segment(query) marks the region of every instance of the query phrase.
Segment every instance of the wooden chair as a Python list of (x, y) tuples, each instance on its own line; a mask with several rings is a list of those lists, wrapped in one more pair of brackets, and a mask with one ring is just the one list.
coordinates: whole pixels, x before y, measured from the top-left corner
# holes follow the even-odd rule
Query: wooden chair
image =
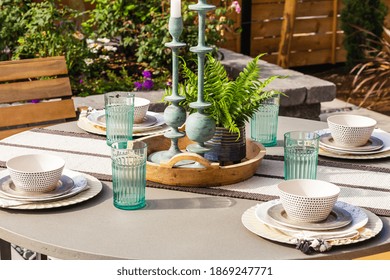
[[(31, 128), (44, 126), (76, 119), (76, 111), (74, 106), (68, 73), (65, 58), (62, 56), (55, 57), (28, 59), (0, 62), (0, 139)], [(41, 100), (37, 103), (30, 102), (31, 100)]]

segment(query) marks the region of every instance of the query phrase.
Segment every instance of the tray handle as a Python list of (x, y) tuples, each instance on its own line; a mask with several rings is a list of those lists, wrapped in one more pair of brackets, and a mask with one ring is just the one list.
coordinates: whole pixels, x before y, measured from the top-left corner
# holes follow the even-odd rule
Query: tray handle
[(189, 160), (197, 162), (202, 165), (205, 169), (215, 169), (219, 168), (219, 164), (214, 164), (210, 163), (210, 161), (199, 155), (195, 153), (189, 153), (188, 152), (184, 153), (178, 154), (172, 157), (169, 161), (160, 163), (161, 166), (169, 168), (173, 168), (175, 164), (176, 164), (181, 161), (185, 160)]

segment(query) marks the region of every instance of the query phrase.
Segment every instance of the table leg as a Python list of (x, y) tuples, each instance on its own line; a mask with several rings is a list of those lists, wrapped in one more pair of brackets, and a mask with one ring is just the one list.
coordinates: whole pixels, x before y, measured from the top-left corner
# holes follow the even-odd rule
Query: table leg
[(0, 259), (3, 260), (11, 260), (11, 244), (8, 242), (2, 239), (0, 239)]
[(42, 253), (37, 253), (36, 256), (36, 260), (48, 260), (47, 255), (41, 254)]

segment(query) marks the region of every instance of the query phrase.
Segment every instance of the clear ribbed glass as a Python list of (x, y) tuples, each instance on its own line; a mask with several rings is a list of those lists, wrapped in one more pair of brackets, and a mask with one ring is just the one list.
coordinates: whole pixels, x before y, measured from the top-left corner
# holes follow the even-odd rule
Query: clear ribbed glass
[(268, 99), (264, 101), (258, 111), (254, 114), (250, 120), (250, 127), (251, 139), (260, 143), (267, 147), (275, 146), (277, 143), (278, 116), (279, 111), (279, 107), (280, 97), (276, 96)]
[(313, 132), (296, 131), (292, 132), (289, 132), (284, 135), (284, 176), (285, 180), (294, 179), (316, 179), (317, 175), (318, 154), (319, 144), (319, 135)]
[(107, 145), (111, 146), (112, 143), (117, 142), (127, 141), (132, 139), (134, 118), (134, 98), (135, 94), (130, 92), (109, 92), (104, 95), (105, 103), (106, 131), (106, 137)]
[(113, 202), (115, 207), (125, 210), (133, 210), (143, 208), (146, 204), (145, 199), (146, 177), (147, 144), (140, 141), (130, 141), (126, 142), (116, 142), (111, 145), (112, 157), (112, 168), (113, 190)]

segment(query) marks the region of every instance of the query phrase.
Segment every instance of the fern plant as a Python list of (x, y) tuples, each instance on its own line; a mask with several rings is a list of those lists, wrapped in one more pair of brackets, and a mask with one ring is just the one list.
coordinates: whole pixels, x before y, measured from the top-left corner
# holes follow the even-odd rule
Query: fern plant
[[(234, 80), (230, 79), (227, 72), (221, 62), (213, 57), (210, 53), (206, 57), (204, 72), (204, 101), (211, 103), (211, 106), (204, 111), (215, 120), (217, 126), (226, 128), (232, 133), (240, 133), (239, 127), (244, 125), (258, 109), (261, 105), (262, 101), (281, 93), (275, 90), (264, 90), (264, 88), (274, 80), (282, 76), (272, 76), (262, 81), (260, 79), (260, 68), (257, 62), (263, 54), (259, 55), (249, 62), (240, 74)], [(179, 104), (191, 113), (197, 111), (189, 106), (191, 102), (196, 102), (198, 97), (198, 75), (188, 67), (185, 61), (183, 63), (183, 82), (179, 86), (179, 94), (187, 98)], [(171, 94), (168, 90), (167, 94)]]

